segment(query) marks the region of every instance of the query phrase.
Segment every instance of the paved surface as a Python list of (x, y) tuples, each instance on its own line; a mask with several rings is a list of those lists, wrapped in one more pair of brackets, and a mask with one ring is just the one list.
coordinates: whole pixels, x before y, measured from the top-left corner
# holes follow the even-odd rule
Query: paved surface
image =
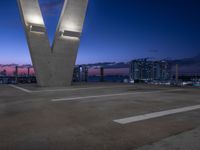
[(193, 130), (192, 130), (181, 134), (164, 139), (151, 145), (146, 146), (136, 149), (139, 150), (200, 150), (200, 143), (199, 145), (200, 139), (200, 128), (198, 128)]
[[(164, 87), (145, 85), (104, 84), (90, 84), (86, 85), (82, 85), (75, 85), (70, 88), (54, 88), (50, 89), (44, 88), (39, 88), (33, 85), (24, 85), (20, 87), (25, 89), (25, 91), (18, 88), (12, 87), (5, 85), (0, 85), (0, 150), (89, 150), (133, 150), (154, 143), (161, 142), (159, 149), (164, 149), (166, 146), (162, 144), (164, 138), (172, 138), (172, 140), (167, 140), (173, 149), (173, 139), (176, 135), (183, 134), (185, 140), (193, 138), (186, 132), (200, 128), (200, 109), (154, 118), (126, 124), (120, 124), (113, 121), (115, 120), (135, 116), (192, 106), (200, 105), (200, 89), (188, 88)], [(197, 132), (198, 136), (192, 141), (194, 145), (198, 145), (199, 137), (199, 132)], [(145, 149), (151, 149), (149, 146)], [(182, 143), (177, 140), (177, 142)], [(198, 146), (194, 148), (199, 148)]]

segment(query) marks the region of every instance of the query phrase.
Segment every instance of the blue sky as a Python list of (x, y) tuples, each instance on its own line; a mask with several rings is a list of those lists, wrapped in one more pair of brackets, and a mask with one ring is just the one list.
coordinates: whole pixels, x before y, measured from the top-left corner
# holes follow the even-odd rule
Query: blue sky
[[(77, 61), (78, 64), (110, 61), (128, 61), (135, 58), (150, 57), (159, 58), (182, 58), (195, 56), (200, 53), (200, 0), (122, 0), (89, 0), (89, 4), (79, 51)], [(17, 0), (10, 0), (8, 1), (2, 1), (0, 7), (0, 13), (1, 25), (0, 32), (1, 34), (0, 39), (1, 43), (0, 52), (0, 64), (15, 63), (24, 64), (31, 63), (29, 52), (17, 5)], [(40, 2), (45, 22), (48, 32), (50, 41), (52, 41), (59, 17), (63, 2), (63, 0), (39, 0)]]

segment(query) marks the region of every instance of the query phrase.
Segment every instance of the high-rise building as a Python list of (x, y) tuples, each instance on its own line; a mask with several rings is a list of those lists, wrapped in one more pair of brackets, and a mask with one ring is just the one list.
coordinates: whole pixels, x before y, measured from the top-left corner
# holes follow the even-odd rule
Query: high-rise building
[(147, 59), (138, 59), (130, 62), (130, 75), (129, 73), (130, 79), (135, 80), (166, 80), (170, 79), (170, 66), (168, 62), (166, 61), (151, 61)]
[(87, 82), (88, 80), (88, 68), (85, 66), (77, 66), (74, 68), (73, 81), (76, 82)]

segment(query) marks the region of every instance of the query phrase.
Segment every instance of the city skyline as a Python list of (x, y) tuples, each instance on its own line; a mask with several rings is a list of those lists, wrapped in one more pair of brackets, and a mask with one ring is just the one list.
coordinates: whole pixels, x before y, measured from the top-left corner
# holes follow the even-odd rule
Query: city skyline
[[(166, 61), (170, 62), (171, 65), (172, 63), (172, 70), (175, 71), (175, 67), (177, 63), (179, 65), (179, 69), (181, 74), (190, 75), (200, 74), (200, 55), (197, 55), (197, 56), (189, 58), (179, 59), (170, 60), (164, 59), (158, 60), (147, 58), (135, 59), (131, 60), (128, 62), (104, 62), (85, 64), (79, 64), (75, 66), (87, 66), (90, 70), (90, 75), (97, 75), (101, 72), (99, 72), (99, 68), (103, 67), (104, 68), (107, 70), (106, 73), (108, 75), (127, 75), (129, 74), (129, 70), (128, 69), (130, 65), (131, 61), (136, 60), (136, 61), (141, 60), (158, 61)], [(25, 64), (21, 65), (17, 64), (0, 64), (0, 72), (6, 70), (8, 75), (13, 75), (13, 74), (15, 70), (16, 66), (18, 66), (20, 75), (21, 74), (26, 74), (29, 67), (31, 67), (31, 70), (30, 70), (33, 74), (33, 66), (30, 64)]]
[[(200, 2), (196, 0), (188, 1), (190, 0), (161, 2), (156, 0), (149, 2), (147, 0), (137, 1), (126, 0), (126, 3), (122, 3), (118, 0), (100, 1), (96, 0), (92, 0), (89, 4), (85, 25), (78, 55), (77, 64), (83, 64), (99, 62), (114, 61), (129, 61), (132, 59), (137, 58), (152, 57), (160, 59), (169, 57), (173, 59), (192, 57), (199, 54), (200, 50), (199, 38), (200, 28), (199, 30), (200, 23), (199, 19), (200, 15), (200, 10), (197, 8)], [(18, 64), (31, 64), (31, 61), (22, 26), (16, 1), (3, 1), (1, 7), (1, 14), (0, 19), (3, 20), (0, 30), (2, 34), (1, 39), (2, 43), (0, 61), (1, 64), (17, 63)], [(51, 43), (53, 38), (56, 27), (62, 6), (64, 0), (39, 0), (42, 9), (49, 36)]]

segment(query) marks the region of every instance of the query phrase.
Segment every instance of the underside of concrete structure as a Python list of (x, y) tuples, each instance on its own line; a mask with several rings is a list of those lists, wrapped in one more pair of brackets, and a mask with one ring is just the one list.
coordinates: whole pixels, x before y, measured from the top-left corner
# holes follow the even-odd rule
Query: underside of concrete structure
[(65, 0), (60, 18), (58, 24), (55, 35), (54, 40), (52, 47), (50, 45), (44, 21), (42, 15), (38, 0), (18, 0), (21, 15), (24, 26), (31, 57), (37, 80), (39, 86), (67, 86), (71, 85), (74, 67), (80, 42), (80, 38), (82, 31), (84, 21), (87, 8), (88, 0)]

